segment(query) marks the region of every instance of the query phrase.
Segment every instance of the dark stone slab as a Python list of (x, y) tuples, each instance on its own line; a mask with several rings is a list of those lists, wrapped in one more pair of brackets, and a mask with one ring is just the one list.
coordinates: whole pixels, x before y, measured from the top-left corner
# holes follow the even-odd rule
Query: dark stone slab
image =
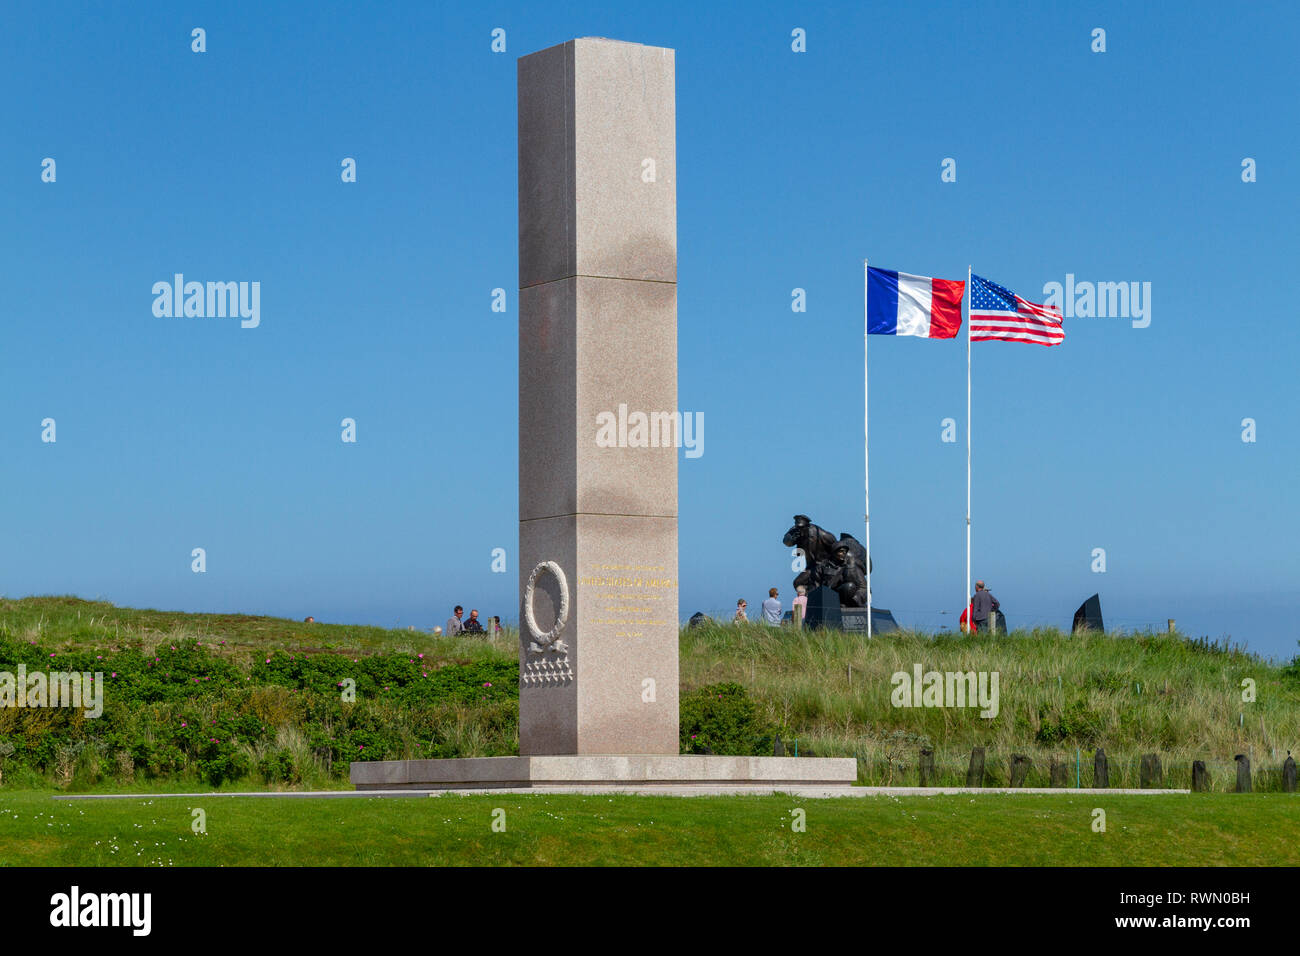
[(1074, 614), (1072, 631), (1077, 632), (1084, 630), (1091, 630), (1104, 634), (1104, 625), (1101, 613), (1099, 595), (1095, 593), (1081, 605)]
[(842, 612), (839, 595), (829, 587), (815, 587), (807, 592), (808, 603), (805, 625), (814, 629), (824, 627), (843, 629)]

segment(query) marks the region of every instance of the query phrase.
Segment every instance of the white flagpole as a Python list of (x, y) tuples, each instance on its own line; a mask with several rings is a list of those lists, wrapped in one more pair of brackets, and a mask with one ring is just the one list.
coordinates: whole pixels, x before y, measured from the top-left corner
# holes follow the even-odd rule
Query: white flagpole
[(969, 612), (971, 597), (971, 334), (970, 313), (972, 268), (968, 265), (968, 275), (966, 287), (967, 366), (967, 489), (966, 530), (966, 575), (965, 594), (963, 600), (964, 610), (968, 612), (968, 634), (973, 626), (973, 614)]
[(867, 354), (867, 343), (869, 339), (869, 276), (868, 261), (864, 258), (864, 496), (865, 548), (867, 560), (866, 576), (867, 590), (867, 634), (869, 641), (872, 637), (871, 547), (870, 542), (869, 501), (869, 442), (868, 409)]

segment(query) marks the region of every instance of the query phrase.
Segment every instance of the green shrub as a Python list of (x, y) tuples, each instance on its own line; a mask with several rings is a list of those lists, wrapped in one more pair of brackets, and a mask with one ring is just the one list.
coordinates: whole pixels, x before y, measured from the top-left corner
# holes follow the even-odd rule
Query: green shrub
[(1081, 700), (1074, 700), (1061, 713), (1053, 715), (1039, 708), (1040, 728), (1036, 735), (1037, 742), (1048, 746), (1069, 742), (1088, 748), (1094, 744), (1101, 730), (1101, 717)]
[[(116, 769), (147, 778), (189, 777), (217, 787), (255, 774), (267, 783), (300, 784), (306, 777), (346, 779), (351, 761), (511, 754), (517, 752), (518, 673), (514, 661), (480, 661), (453, 665), (408, 653), (381, 654), (357, 659), (340, 655), (273, 652), (255, 660), (248, 674), (215, 651), (193, 641), (165, 640), (151, 650), (51, 651), (37, 642), (15, 640), (12, 635), (0, 637), (0, 670), (12, 670), (21, 662), (33, 671), (87, 671), (104, 675), (104, 710), (98, 719), (86, 719), (79, 709), (0, 709), (0, 740), (4, 740), (3, 770), (10, 781), (25, 770), (46, 776), (59, 786), (88, 786)], [(295, 750), (276, 740), (276, 728), (291, 728), (301, 743)], [(341, 701), (341, 684), (347, 677), (356, 681), (356, 702)]]
[(259, 760), (257, 767), (258, 772), (265, 782), (273, 784), (284, 783), (296, 783), (300, 781), (301, 775), (296, 768), (293, 756), (289, 751), (280, 749), (268, 753)]
[(680, 703), (680, 732), (681, 752), (691, 754), (711, 753), (733, 755), (770, 755), (773, 730), (760, 722), (755, 705), (748, 697), (744, 687), (738, 683), (726, 682), (709, 685), (682, 697)]

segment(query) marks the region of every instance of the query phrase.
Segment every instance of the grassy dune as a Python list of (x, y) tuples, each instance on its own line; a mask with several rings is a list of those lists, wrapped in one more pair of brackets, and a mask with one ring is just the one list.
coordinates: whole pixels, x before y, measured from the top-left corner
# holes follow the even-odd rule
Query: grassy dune
[[(1159, 753), (1169, 786), (1189, 787), (1191, 760), (1205, 759), (1216, 790), (1235, 785), (1235, 753), (1251, 755), (1256, 789), (1279, 787), (1276, 770), (1290, 749), (1300, 754), (1300, 667), (1281, 667), (1236, 649), (1164, 634), (1125, 637), (1092, 634), (1073, 636), (1052, 630), (1016, 632), (1004, 637), (900, 634), (871, 641), (841, 632), (812, 632), (730, 625), (683, 630), (681, 671), (684, 687), (734, 680), (747, 686), (771, 722), (785, 727), (819, 755), (858, 755), (864, 780), (873, 783), (915, 783), (919, 748), (931, 746), (943, 783), (962, 783), (971, 747), (987, 747), (987, 775), (1005, 785), (1011, 753), (1030, 755), (1034, 764), (1027, 785), (1047, 785), (1046, 770), (1052, 757), (1068, 765), (1072, 784), (1079, 753), (1083, 787), (1092, 782), (1092, 750), (1104, 746), (1110, 760), (1111, 786), (1137, 786), (1137, 769), (1142, 753)], [(911, 673), (917, 663), (926, 671), (998, 671), (1000, 676), (1000, 711), (995, 720), (982, 719), (975, 708), (898, 708), (891, 705), (892, 674)], [(1256, 701), (1244, 703), (1242, 680), (1254, 680)]]
[(260, 655), (277, 650), (295, 653), (328, 653), (353, 655), (424, 652), (455, 661), (515, 659), (513, 636), (495, 640), (434, 637), (430, 632), (352, 625), (312, 623), (255, 615), (190, 613), (116, 607), (112, 603), (65, 597), (0, 598), (0, 637), (9, 636), (26, 641), (38, 640), (56, 650), (138, 648), (149, 652), (188, 639), (211, 645), (212, 652), (243, 665), (249, 665)]
[[(1067, 765), (1073, 786), (1077, 754), (1082, 786), (1092, 783), (1092, 751), (1101, 745), (1110, 756), (1112, 786), (1137, 786), (1137, 763), (1147, 751), (1160, 754), (1167, 786), (1188, 786), (1192, 759), (1206, 760), (1215, 790), (1233, 788), (1236, 753), (1251, 755), (1257, 790), (1279, 789), (1278, 769), (1288, 750), (1300, 751), (1300, 665), (1276, 665), (1235, 649), (1163, 634), (1132, 637), (1020, 631), (1005, 637), (901, 634), (872, 640), (836, 632), (809, 632), (758, 625), (712, 625), (681, 632), (682, 693), (723, 681), (745, 686), (765, 730), (779, 732), (791, 747), (825, 756), (856, 755), (863, 783), (914, 784), (920, 747), (933, 747), (940, 783), (962, 783), (971, 746), (987, 747), (987, 783), (1006, 783), (1012, 753), (1033, 759), (1028, 785), (1046, 785), (1050, 760)], [(186, 724), (218, 722), (242, 734), (235, 756), (253, 770), (235, 781), (245, 787), (345, 787), (348, 760), (517, 753), (517, 681), (493, 679), (491, 691), (451, 699), (437, 678), (454, 673), (512, 673), (518, 636), (510, 631), (495, 640), (436, 637), (429, 632), (301, 622), (265, 617), (137, 610), (67, 597), (0, 599), (0, 643), (39, 661), (123, 661), (134, 681), (159, 676), (143, 669), (183, 658), (194, 685), (139, 684), (127, 712), (92, 722), (50, 712), (0, 708), (0, 787), (139, 790), (211, 788), (213, 781), (200, 775), (197, 746), (169, 762), (160, 742)], [(993, 721), (980, 718), (976, 709), (892, 707), (892, 675), (920, 663), (925, 671), (998, 671), (1001, 711)], [(339, 705), (336, 679), (364, 668), (357, 705)], [(5, 760), (6, 741), (22, 742), (28, 755), (43, 747), (38, 771)], [(1254, 681), (1256, 700), (1243, 702), (1244, 679)]]

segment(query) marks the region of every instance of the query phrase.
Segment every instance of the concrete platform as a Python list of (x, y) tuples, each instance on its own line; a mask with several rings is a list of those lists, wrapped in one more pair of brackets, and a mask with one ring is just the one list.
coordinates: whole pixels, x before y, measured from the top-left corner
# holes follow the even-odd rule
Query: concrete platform
[(125, 800), (247, 798), (331, 799), (422, 798), (445, 796), (532, 795), (570, 794), (699, 797), (740, 795), (757, 796), (780, 794), (807, 799), (831, 799), (845, 797), (869, 797), (888, 798), (947, 795), (1046, 795), (1127, 796), (1191, 793), (1185, 789), (1159, 789), (987, 788), (796, 786), (776, 787), (753, 785), (743, 787), (710, 785), (648, 786), (570, 786), (515, 788), (482, 787), (465, 789), (342, 790), (338, 791), (278, 791), (141, 794), (69, 794), (52, 796), (52, 800)]
[(787, 790), (792, 787), (850, 788), (857, 778), (857, 761), (851, 758), (718, 756), (641, 754), (637, 755), (521, 756), (431, 760), (352, 762), (349, 777), (358, 790), (447, 790), (569, 788), (669, 788), (703, 786), (743, 792), (756, 788)]

